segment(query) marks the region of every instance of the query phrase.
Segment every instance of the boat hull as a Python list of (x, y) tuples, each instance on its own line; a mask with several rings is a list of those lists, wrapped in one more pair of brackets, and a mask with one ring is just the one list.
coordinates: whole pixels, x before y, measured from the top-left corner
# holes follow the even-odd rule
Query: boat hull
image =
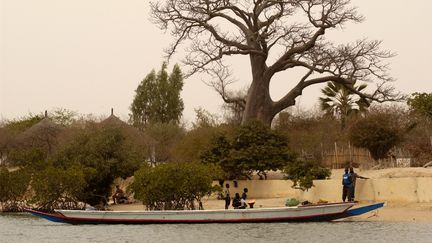
[(337, 204), (329, 204), (309, 206), (277, 208), (255, 209), (209, 210), (160, 211), (93, 211), (71, 210), (56, 210), (56, 214), (48, 214), (29, 209), (28, 212), (52, 221), (73, 224), (189, 224), (222, 223), (249, 223), (272, 222), (289, 222), (328, 221), (336, 219), (348, 217), (364, 213), (375, 209), (378, 204), (374, 204), (373, 209), (369, 206), (366, 210), (350, 209), (355, 203), (339, 203)]

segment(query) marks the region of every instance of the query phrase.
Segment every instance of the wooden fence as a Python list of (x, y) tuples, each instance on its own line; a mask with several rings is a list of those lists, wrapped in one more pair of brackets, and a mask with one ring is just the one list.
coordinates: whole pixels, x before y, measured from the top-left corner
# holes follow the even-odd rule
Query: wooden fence
[(401, 167), (408, 167), (412, 164), (411, 160), (411, 156), (405, 151), (401, 149), (393, 149), (389, 158), (376, 161), (372, 158), (368, 150), (360, 148), (353, 147), (349, 145), (347, 146), (341, 146), (335, 143), (333, 149), (325, 150), (322, 153), (322, 159), (323, 165), (329, 168), (335, 169), (339, 169), (348, 166), (360, 167), (366, 169), (372, 168), (378, 166), (382, 168)]

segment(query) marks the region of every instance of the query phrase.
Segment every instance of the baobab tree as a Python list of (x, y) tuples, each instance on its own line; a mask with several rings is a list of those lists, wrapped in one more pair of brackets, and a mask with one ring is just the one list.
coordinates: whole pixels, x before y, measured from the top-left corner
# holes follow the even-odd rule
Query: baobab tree
[[(383, 101), (396, 99), (398, 95), (388, 83), (391, 79), (385, 59), (394, 55), (390, 52), (381, 49), (381, 42), (364, 39), (347, 44), (337, 45), (325, 39), (325, 35), (328, 30), (342, 27), (350, 22), (361, 22), (363, 18), (351, 4), (349, 0), (162, 0), (151, 3), (152, 20), (163, 30), (170, 31), (174, 39), (172, 44), (166, 51), (169, 59), (180, 47), (185, 49), (184, 64), (189, 67), (188, 75), (203, 73), (211, 75), (213, 87), (219, 92), (225, 102), (238, 104), (244, 106), (242, 121), (259, 120), (269, 126), (276, 114), (288, 107), (295, 105), (295, 99), (309, 86), (332, 81), (343, 85), (355, 93), (370, 100)], [(226, 87), (232, 81), (231, 76), (232, 72), (226, 62), (227, 56), (248, 56), (252, 75), (246, 99), (230, 95)], [(272, 100), (269, 90), (271, 79), (280, 72), (292, 71), (301, 68), (305, 74), (298, 80), (286, 80), (293, 83), (292, 87), (280, 100)], [(369, 93), (356, 91), (352, 86), (358, 82), (377, 82), (377, 89)]]

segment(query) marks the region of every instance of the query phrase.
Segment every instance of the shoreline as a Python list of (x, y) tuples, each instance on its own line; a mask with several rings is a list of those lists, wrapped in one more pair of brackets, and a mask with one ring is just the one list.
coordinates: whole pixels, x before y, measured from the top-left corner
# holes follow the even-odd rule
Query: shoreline
[[(384, 207), (372, 212), (362, 215), (349, 218), (348, 221), (359, 221), (382, 222), (432, 222), (432, 203), (386, 203)], [(287, 198), (262, 198), (254, 200), (256, 201), (254, 208), (264, 207), (262, 208), (277, 207), (283, 207)], [(138, 202), (134, 203), (126, 204), (109, 205), (109, 210), (128, 211), (145, 210), (145, 206)], [(203, 201), (203, 205), (205, 209), (224, 209), (224, 200), (208, 199)], [(372, 203), (360, 202), (359, 205), (366, 205)]]

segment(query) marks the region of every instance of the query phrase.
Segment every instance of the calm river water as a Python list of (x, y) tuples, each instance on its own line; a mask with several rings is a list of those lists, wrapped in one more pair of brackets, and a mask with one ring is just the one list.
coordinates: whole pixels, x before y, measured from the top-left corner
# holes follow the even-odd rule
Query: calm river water
[(432, 242), (432, 223), (400, 222), (348, 222), (314, 223), (279, 223), (245, 224), (167, 225), (85, 225), (79, 226), (55, 223), (26, 214), (0, 215), (0, 242), (10, 242), (14, 243), (25, 242), (105, 242), (180, 242), (184, 243), (191, 242), (245, 242), (345, 242)]

